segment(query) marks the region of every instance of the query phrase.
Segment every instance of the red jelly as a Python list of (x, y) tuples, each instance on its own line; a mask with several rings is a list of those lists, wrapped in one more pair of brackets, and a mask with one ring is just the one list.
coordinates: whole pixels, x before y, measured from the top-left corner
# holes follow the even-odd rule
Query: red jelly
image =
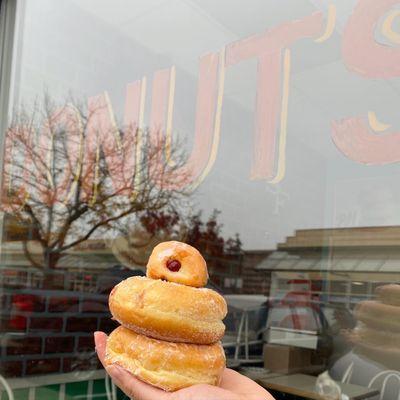
[(179, 271), (181, 267), (181, 263), (177, 260), (172, 259), (167, 261), (166, 266), (169, 270), (173, 272), (177, 272)]

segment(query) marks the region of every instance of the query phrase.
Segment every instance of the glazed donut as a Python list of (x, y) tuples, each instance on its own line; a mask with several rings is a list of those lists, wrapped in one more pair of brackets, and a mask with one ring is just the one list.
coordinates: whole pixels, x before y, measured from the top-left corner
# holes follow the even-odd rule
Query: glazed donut
[(173, 391), (196, 384), (203, 384), (218, 385), (225, 366), (225, 355), (220, 343), (209, 345), (202, 345), (167, 342), (149, 338), (138, 334), (123, 327), (118, 327), (109, 336), (106, 349), (106, 364), (110, 365), (116, 363), (140, 379), (152, 385), (168, 391)]
[(175, 241), (159, 243), (153, 250), (150, 256), (147, 266), (147, 278), (160, 279), (195, 287), (202, 287), (206, 285), (208, 278), (208, 274), (206, 262), (197, 249), (187, 244)]
[(353, 351), (357, 354), (361, 355), (365, 360), (371, 360), (380, 364), (388, 369), (394, 370), (398, 370), (400, 363), (400, 351), (397, 344), (395, 347), (380, 347), (375, 345), (371, 345), (363, 342), (357, 343), (356, 341)]
[(400, 306), (400, 285), (396, 284), (388, 284), (381, 286), (377, 287), (375, 291), (381, 301), (385, 304), (397, 306)]
[(400, 342), (400, 333), (375, 329), (362, 324), (355, 328), (352, 336), (353, 342), (362, 343), (369, 345), (378, 347), (382, 349), (392, 349), (397, 347)]
[(381, 303), (371, 300), (366, 300), (358, 303), (355, 309), (355, 315), (357, 319), (365, 324), (369, 327), (374, 328), (378, 330), (386, 330), (396, 332), (400, 332), (400, 307)]
[(220, 340), (224, 334), (225, 327), (222, 320), (227, 315), (227, 306), (223, 297), (214, 291), (206, 288), (196, 288), (175, 283), (135, 276), (127, 279), (116, 285), (109, 296), (109, 307), (114, 318), (122, 325), (140, 334), (154, 338), (169, 341), (202, 344), (214, 343)]

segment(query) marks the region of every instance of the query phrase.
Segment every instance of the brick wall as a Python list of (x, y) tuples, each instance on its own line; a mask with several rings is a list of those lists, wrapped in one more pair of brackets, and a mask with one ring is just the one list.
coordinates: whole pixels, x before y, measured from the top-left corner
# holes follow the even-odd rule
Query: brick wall
[[(209, 269), (210, 279), (213, 283), (221, 288), (224, 293), (229, 294), (256, 294), (269, 295), (271, 276), (268, 271), (261, 271), (254, 269), (258, 264), (272, 253), (272, 251), (256, 250), (252, 251), (248, 251), (235, 255), (227, 255), (220, 257), (206, 257), (207, 264)], [(233, 280), (232, 285), (225, 286), (225, 278)], [(240, 286), (236, 286), (235, 283), (240, 278)]]
[(245, 251), (243, 259), (243, 285), (242, 294), (260, 294), (268, 296), (270, 291), (271, 276), (270, 272), (257, 270), (255, 268), (262, 260), (269, 256), (273, 252), (269, 251)]
[[(93, 294), (83, 290), (99, 290), (95, 285), (90, 285), (81, 290), (74, 290), (77, 280), (73, 281), (74, 275), (58, 272), (57, 279), (48, 279), (44, 276), (39, 280), (25, 271), (4, 269), (0, 283), (0, 334), (1, 338), (0, 359), (0, 374), (6, 377), (16, 377), (94, 369), (100, 368), (100, 364), (94, 351), (93, 331), (100, 330), (110, 333), (117, 325), (111, 318), (108, 307), (108, 287), (105, 294)], [(228, 256), (213, 262), (210, 276), (216, 278), (230, 277), (239, 276), (243, 281), (241, 288), (231, 290), (231, 292), (246, 294), (269, 294), (270, 276), (267, 272), (255, 270), (255, 266), (268, 255), (266, 251), (246, 251), (240, 257)], [(93, 281), (98, 282), (99, 275), (93, 274)], [(34, 282), (38, 286), (34, 288), (30, 287)], [(116, 284), (110, 281), (107, 286)]]
[(210, 280), (214, 284), (218, 286), (224, 293), (238, 293), (241, 289), (235, 286), (234, 281), (232, 285), (226, 285), (228, 278), (229, 280), (243, 277), (242, 276), (242, 254), (228, 254), (218, 257), (205, 255), (205, 257), (207, 264)]
[(0, 374), (6, 377), (17, 377), (51, 373), (69, 372), (79, 370), (98, 369), (100, 365), (94, 350), (93, 332), (100, 329), (108, 333), (118, 325), (111, 320), (108, 305), (108, 295), (102, 295), (78, 292), (58, 290), (26, 289), (14, 289), (3, 289), (0, 295), (1, 310), (0, 315), (1, 353)]

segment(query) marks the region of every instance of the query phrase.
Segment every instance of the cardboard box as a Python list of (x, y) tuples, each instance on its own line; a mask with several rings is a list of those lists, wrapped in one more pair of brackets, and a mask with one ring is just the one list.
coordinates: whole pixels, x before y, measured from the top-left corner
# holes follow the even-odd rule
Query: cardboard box
[(266, 344), (263, 349), (264, 367), (273, 372), (277, 372), (286, 374), (289, 373), (296, 373), (305, 370), (311, 366), (311, 353), (314, 351), (310, 349), (284, 345), (272, 344)]

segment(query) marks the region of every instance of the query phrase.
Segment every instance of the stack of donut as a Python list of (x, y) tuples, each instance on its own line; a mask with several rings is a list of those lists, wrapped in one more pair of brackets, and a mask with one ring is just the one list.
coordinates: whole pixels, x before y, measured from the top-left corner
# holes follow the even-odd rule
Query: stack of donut
[(205, 384), (218, 385), (221, 374), (225, 367), (225, 356), (220, 341), (224, 333), (225, 327), (222, 321), (228, 311), (224, 298), (214, 291), (204, 287), (208, 279), (207, 267), (204, 259), (196, 249), (184, 243), (172, 241), (161, 243), (155, 247), (148, 261), (146, 277), (131, 277), (116, 285), (110, 294), (109, 306), (113, 316), (121, 325), (112, 332), (108, 338), (106, 352), (106, 364), (116, 363), (143, 381), (167, 391), (173, 391), (196, 384)]
[(398, 365), (400, 365), (400, 352), (399, 348), (400, 338), (400, 285), (396, 284), (389, 284), (376, 288), (377, 300), (373, 300), (363, 301), (358, 304), (355, 310), (355, 315), (360, 322), (351, 335), (351, 340), (355, 343), (357, 352), (375, 360), (380, 363), (390, 367), (398, 369)]

